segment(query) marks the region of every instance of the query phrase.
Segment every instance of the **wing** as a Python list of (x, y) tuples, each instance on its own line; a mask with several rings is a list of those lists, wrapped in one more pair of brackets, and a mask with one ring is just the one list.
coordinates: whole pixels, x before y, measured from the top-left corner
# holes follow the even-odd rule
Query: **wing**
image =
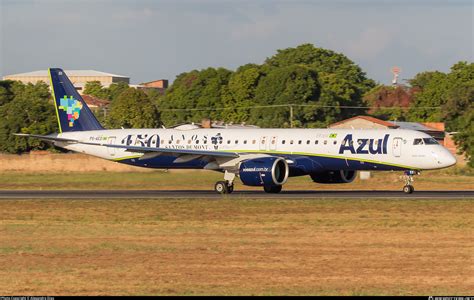
[(152, 147), (129, 146), (123, 145), (114, 145), (105, 143), (101, 143), (83, 142), (78, 140), (62, 138), (56, 136), (50, 135), (20, 134), (14, 134), (20, 136), (37, 138), (49, 142), (54, 142), (75, 143), (79, 144), (101, 146), (113, 148), (125, 149), (126, 151), (133, 152), (142, 153), (146, 156), (146, 153), (167, 154), (180, 156), (187, 155), (194, 156), (195, 158), (205, 156), (209, 157), (222, 158), (228, 158), (230, 159), (239, 157), (240, 155), (234, 152), (216, 151), (193, 150), (181, 149), (158, 148)]

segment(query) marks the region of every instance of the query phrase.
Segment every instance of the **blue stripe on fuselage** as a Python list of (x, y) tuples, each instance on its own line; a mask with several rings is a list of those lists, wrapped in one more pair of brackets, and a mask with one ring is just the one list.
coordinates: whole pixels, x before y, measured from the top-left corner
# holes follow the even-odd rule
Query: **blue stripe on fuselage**
[[(406, 170), (407, 168), (380, 163), (363, 161), (352, 160), (341, 158), (315, 156), (289, 155), (277, 155), (279, 156), (292, 161), (295, 163), (289, 164), (290, 170), (290, 176), (299, 176), (329, 170), (378, 170), (382, 171), (397, 170)], [(154, 158), (140, 160), (137, 158), (129, 158), (118, 161), (121, 163), (142, 167), (169, 169), (202, 169), (209, 161), (201, 159), (197, 159), (182, 163), (173, 163), (177, 156), (166, 156), (162, 155)]]

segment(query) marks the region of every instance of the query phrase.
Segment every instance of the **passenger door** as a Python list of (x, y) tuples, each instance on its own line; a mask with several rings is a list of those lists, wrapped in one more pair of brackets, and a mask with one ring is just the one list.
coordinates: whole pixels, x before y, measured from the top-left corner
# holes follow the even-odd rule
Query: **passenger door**
[[(107, 151), (109, 155), (114, 156), (115, 156), (116, 152), (116, 148), (111, 147), (107, 147)], [(116, 140), (116, 137), (109, 137), (107, 141), (107, 144), (114, 145)]]
[(393, 139), (392, 148), (393, 154), (395, 157), (399, 157), (401, 156), (402, 138), (398, 137), (396, 137)]
[(270, 144), (269, 146), (270, 150), (275, 151), (277, 150), (277, 144), (278, 140), (277, 136), (272, 136), (271, 139)]
[(259, 149), (262, 150), (266, 150), (267, 138), (268, 137), (264, 136), (260, 138)]

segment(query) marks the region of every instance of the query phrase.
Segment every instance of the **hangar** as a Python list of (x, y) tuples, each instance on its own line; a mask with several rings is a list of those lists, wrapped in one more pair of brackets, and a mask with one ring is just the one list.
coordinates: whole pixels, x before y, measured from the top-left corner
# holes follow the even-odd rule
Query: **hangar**
[[(113, 83), (124, 82), (128, 84), (130, 83), (130, 78), (126, 76), (108, 73), (99, 71), (91, 70), (65, 70), (64, 72), (67, 74), (71, 81), (81, 95), (83, 90), (86, 83), (92, 81), (99, 81), (103, 87), (107, 87)], [(42, 81), (49, 85), (50, 83), (49, 75), (48, 70), (40, 70), (31, 72), (8, 75), (4, 76), (2, 80), (11, 80), (20, 81), (24, 83), (30, 83), (34, 84), (38, 82)]]

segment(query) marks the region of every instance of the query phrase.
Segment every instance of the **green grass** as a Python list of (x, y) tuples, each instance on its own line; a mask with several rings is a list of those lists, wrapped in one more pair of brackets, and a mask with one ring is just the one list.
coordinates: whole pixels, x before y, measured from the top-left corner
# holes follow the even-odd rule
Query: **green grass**
[(6, 200), (0, 201), (0, 210), (6, 212), (0, 220), (0, 290), (5, 294), (96, 295), (385, 295), (468, 294), (472, 289), (470, 262), (473, 258), (474, 202), (470, 199), (443, 199), (421, 200), (399, 199), (375, 199), (365, 200), (343, 199), (282, 200), (260, 199), (205, 200), (201, 199), (160, 200)]
[[(219, 172), (194, 170), (167, 171), (158, 170), (151, 172), (72, 172), (67, 174), (59, 173), (40, 173), (6, 172), (0, 173), (0, 189), (61, 189), (65, 190), (76, 189), (137, 189), (160, 190), (212, 190), (216, 181), (223, 180), (223, 174)], [(404, 185), (401, 178), (402, 172), (372, 172), (372, 179), (364, 181), (357, 179), (352, 183), (348, 184), (326, 185), (313, 183), (309, 176), (295, 177), (289, 179), (284, 189), (314, 190), (321, 189), (358, 189), (399, 190)], [(419, 190), (445, 189), (449, 190), (474, 188), (474, 177), (467, 171), (461, 171), (466, 168), (454, 168), (445, 170), (424, 172), (419, 176), (415, 176), (415, 187)], [(261, 188), (243, 186), (237, 177), (236, 182), (236, 190), (249, 189), (261, 190)]]

